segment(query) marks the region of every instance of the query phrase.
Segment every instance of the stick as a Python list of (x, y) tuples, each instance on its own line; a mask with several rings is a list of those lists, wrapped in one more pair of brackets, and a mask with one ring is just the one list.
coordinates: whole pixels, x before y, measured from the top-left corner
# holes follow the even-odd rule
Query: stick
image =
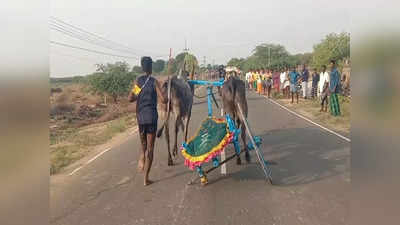
[(247, 122), (247, 119), (244, 117), (242, 109), (239, 103), (237, 103), (237, 105), (239, 109), (240, 115), (241, 113), (242, 119), (249, 137), (256, 151), (257, 156), (260, 164), (261, 164), (262, 169), (267, 179), (272, 183), (271, 177), (270, 176), (267, 171), (267, 169), (265, 165), (265, 162), (262, 155), (261, 154), (259, 149), (255, 142), (252, 134), (250, 130), (249, 126)]

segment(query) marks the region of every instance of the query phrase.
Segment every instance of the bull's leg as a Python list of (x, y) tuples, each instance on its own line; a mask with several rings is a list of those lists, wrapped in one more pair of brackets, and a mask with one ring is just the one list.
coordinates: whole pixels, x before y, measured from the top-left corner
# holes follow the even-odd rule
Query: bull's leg
[(177, 155), (177, 139), (179, 128), (180, 123), (178, 122), (180, 121), (176, 120), (175, 125), (175, 136), (174, 143), (173, 156), (176, 157)]
[(170, 144), (169, 127), (169, 121), (166, 121), (164, 129), (165, 129), (165, 138), (167, 143), (168, 155), (168, 166), (172, 166), (173, 164), (173, 162), (170, 149)]
[[(237, 165), (241, 165), (241, 160), (240, 155), (237, 155), (237, 162), (236, 160)], [(239, 129), (240, 125), (238, 118), (236, 121), (236, 129)]]
[(190, 114), (186, 117), (185, 122), (185, 127), (184, 134), (185, 132), (184, 136), (185, 135), (184, 137), (184, 141), (187, 142), (188, 136), (188, 132), (189, 124), (191, 116)]

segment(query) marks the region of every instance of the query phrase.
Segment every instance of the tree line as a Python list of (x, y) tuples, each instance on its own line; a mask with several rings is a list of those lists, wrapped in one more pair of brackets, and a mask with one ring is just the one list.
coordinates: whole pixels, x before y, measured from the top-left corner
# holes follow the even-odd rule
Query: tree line
[(345, 32), (337, 34), (333, 33), (329, 34), (319, 43), (313, 46), (313, 52), (309, 53), (290, 54), (283, 45), (270, 43), (264, 43), (256, 46), (249, 57), (245, 58), (231, 58), (227, 64), (229, 66), (235, 66), (246, 72), (252, 69), (258, 69), (262, 68), (269, 69), (281, 69), (295, 66), (305, 64), (318, 69), (323, 65), (328, 65), (331, 59), (339, 61), (339, 64), (345, 59), (349, 58), (350, 54), (350, 34)]

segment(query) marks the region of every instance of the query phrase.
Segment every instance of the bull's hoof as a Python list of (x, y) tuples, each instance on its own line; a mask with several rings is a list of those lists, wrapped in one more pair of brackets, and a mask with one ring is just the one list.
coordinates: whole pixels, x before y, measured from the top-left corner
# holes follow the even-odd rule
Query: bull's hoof
[(249, 153), (247, 151), (245, 154), (245, 158), (247, 163), (251, 163), (251, 157)]
[(174, 148), (173, 152), (173, 156), (176, 157), (177, 157), (178, 153), (178, 152), (177, 148)]
[(237, 166), (238, 165), (241, 165), (241, 158), (239, 156), (236, 161)]
[(173, 161), (174, 160), (170, 159), (168, 161), (168, 166), (173, 166), (174, 164), (173, 165)]

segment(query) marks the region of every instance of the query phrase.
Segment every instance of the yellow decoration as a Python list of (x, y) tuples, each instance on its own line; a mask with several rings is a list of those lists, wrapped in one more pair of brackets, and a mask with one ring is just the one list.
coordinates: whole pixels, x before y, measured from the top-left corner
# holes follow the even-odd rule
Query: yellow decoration
[(232, 135), (229, 133), (227, 133), (225, 137), (223, 139), (217, 146), (213, 147), (213, 149), (209, 152), (206, 154), (199, 156), (192, 156), (187, 153), (185, 149), (182, 150), (182, 154), (184, 157), (192, 162), (201, 162), (205, 160), (209, 155), (220, 150), (226, 144), (229, 139), (229, 137)]
[(208, 183), (208, 180), (206, 176), (204, 176), (200, 178), (201, 180), (201, 184), (204, 185)]
[(132, 93), (136, 95), (137, 95), (141, 92), (141, 88), (136, 84), (135, 84), (132, 90)]

